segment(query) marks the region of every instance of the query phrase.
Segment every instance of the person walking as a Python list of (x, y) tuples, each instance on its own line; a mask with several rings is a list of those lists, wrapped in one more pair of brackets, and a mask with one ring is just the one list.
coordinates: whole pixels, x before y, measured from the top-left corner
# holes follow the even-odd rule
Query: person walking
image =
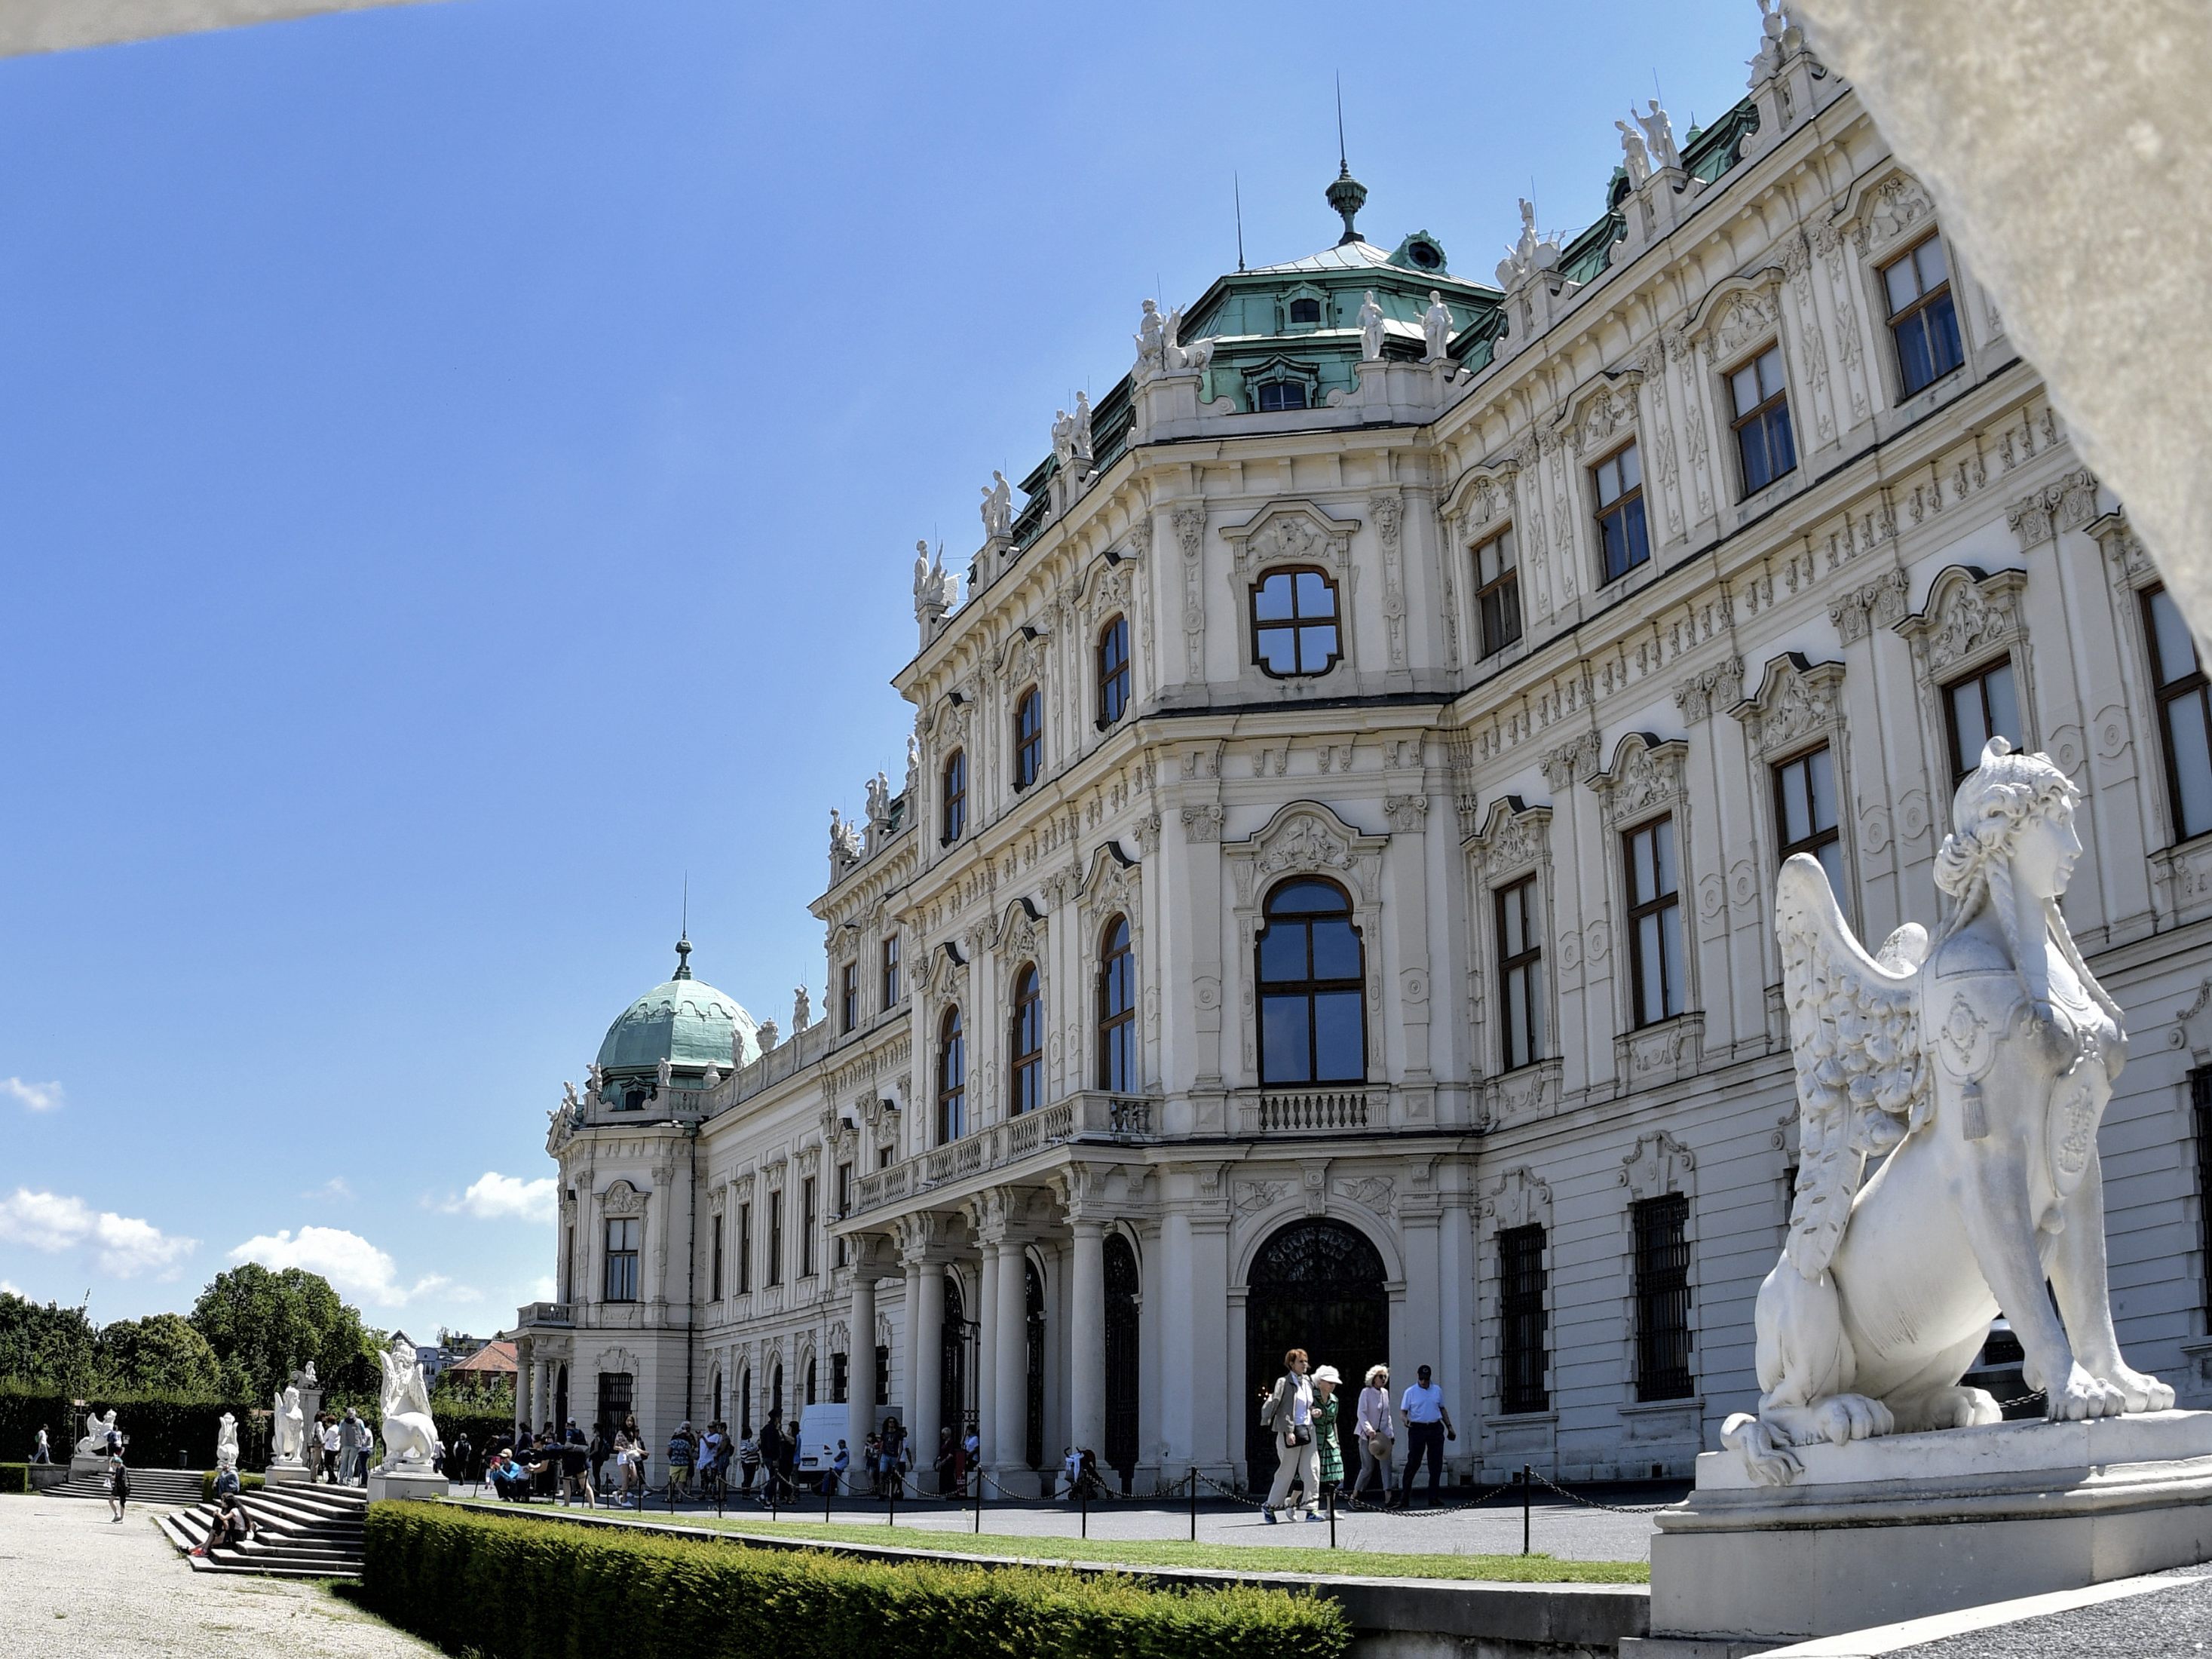
[(130, 1484), (122, 1449), (119, 1445), (111, 1444), (107, 1482), (113, 1521), (119, 1523), (124, 1520), (130, 1492)]
[(844, 1489), (851, 1460), (847, 1442), (842, 1438), (837, 1442), (836, 1449), (830, 1462), (829, 1494), (834, 1496)]
[(1444, 1440), (1456, 1438), (1455, 1429), (1443, 1404), (1442, 1389), (1432, 1382), (1431, 1367), (1424, 1364), (1417, 1368), (1417, 1382), (1405, 1389), (1401, 1405), (1407, 1428), (1410, 1450), (1399, 1491), (1397, 1508), (1409, 1509), (1413, 1480), (1425, 1456), (1429, 1463), (1427, 1499), (1429, 1506), (1435, 1507), (1443, 1462)]
[(340, 1451), (339, 1431), (336, 1419), (326, 1413), (318, 1413), (315, 1437), (321, 1480), (333, 1485), (337, 1484)]
[(1389, 1374), (1387, 1365), (1376, 1364), (1369, 1369), (1358, 1401), (1354, 1431), (1359, 1455), (1359, 1468), (1350, 1496), (1356, 1503), (1372, 1482), (1382, 1504), (1390, 1503), (1390, 1474), (1397, 1426), (1389, 1394)]
[(604, 1469), (611, 1455), (612, 1446), (605, 1419), (595, 1421), (588, 1449), (592, 1485), (595, 1493), (604, 1489)]
[(36, 1431), (35, 1440), (30, 1461), (34, 1464), (47, 1464), (51, 1462), (49, 1436), (46, 1427), (41, 1425)]
[(470, 1474), (474, 1450), (465, 1430), (446, 1450), (443, 1472), (449, 1484), (473, 1486)]
[(669, 1465), (668, 1495), (672, 1509), (679, 1497), (689, 1497), (695, 1451), (690, 1424), (685, 1420), (671, 1438), (666, 1450)]
[(878, 1496), (888, 1499), (900, 1491), (902, 1459), (905, 1431), (896, 1417), (890, 1417), (884, 1420), (878, 1440)]
[(1316, 1369), (1310, 1380), (1314, 1396), (1312, 1419), (1319, 1479), (1318, 1497), (1325, 1503), (1330, 1500), (1343, 1481), (1344, 1461), (1337, 1429), (1341, 1403), (1338, 1391), (1342, 1378), (1334, 1365), (1324, 1364)]
[(1273, 1388), (1261, 1394), (1261, 1424), (1273, 1432), (1278, 1449), (1279, 1466), (1263, 1510), (1263, 1517), (1269, 1525), (1279, 1522), (1278, 1510), (1290, 1507), (1289, 1492), (1293, 1483), (1302, 1486), (1301, 1503), (1307, 1520), (1319, 1519), (1312, 1507), (1318, 1492), (1319, 1475), (1312, 1421), (1313, 1394), (1308, 1378), (1309, 1358), (1303, 1349), (1292, 1348), (1285, 1354), (1285, 1371)]

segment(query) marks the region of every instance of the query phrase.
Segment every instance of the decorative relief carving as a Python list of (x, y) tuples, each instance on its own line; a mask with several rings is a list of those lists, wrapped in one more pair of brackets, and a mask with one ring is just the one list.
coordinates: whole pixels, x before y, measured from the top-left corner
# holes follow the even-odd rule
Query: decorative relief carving
[(1790, 653), (1769, 660), (1757, 690), (1730, 711), (1744, 727), (1753, 753), (1763, 760), (1771, 760), (1825, 736), (1833, 739), (1843, 718), (1842, 689), (1844, 665), (1837, 661), (1814, 665), (1799, 653)]
[(1174, 509), (1170, 519), (1182, 556), (1184, 601), (1182, 623), (1186, 643), (1186, 679), (1195, 682), (1204, 679), (1204, 638), (1206, 622), (1203, 582), (1203, 536), (1206, 516), (1203, 507), (1181, 507)]
[(1425, 795), (1389, 796), (1385, 804), (1386, 814), (1395, 831), (1407, 833), (1418, 832), (1424, 828), (1430, 803)]
[(1642, 817), (1680, 805), (1685, 797), (1685, 765), (1689, 746), (1682, 738), (1662, 740), (1649, 733), (1632, 732), (1620, 740), (1611, 768), (1586, 780), (1600, 797), (1607, 825), (1622, 828)]
[(1401, 542), (1401, 498), (1395, 495), (1378, 495), (1369, 501), (1369, 510), (1382, 544), (1384, 582), (1383, 610), (1389, 640), (1390, 667), (1401, 670), (1407, 665), (1407, 630)]
[(1358, 1177), (1340, 1179), (1334, 1182), (1333, 1189), (1336, 1196), (1380, 1215), (1392, 1212), (1395, 1197), (1395, 1177), (1384, 1175), (1370, 1175)]
[(1632, 1152), (1622, 1160), (1620, 1183), (1636, 1200), (1644, 1200), (1674, 1193), (1692, 1196), (1692, 1178), (1696, 1162), (1692, 1152), (1667, 1131), (1659, 1129), (1639, 1137)]
[(1743, 665), (1741, 657), (1736, 657), (1698, 673), (1674, 687), (1674, 698), (1686, 720), (1692, 724), (1705, 720), (1710, 715), (1716, 698), (1724, 693), (1740, 693)]
[(601, 1200), (601, 1212), (608, 1217), (636, 1217), (645, 1214), (647, 1195), (634, 1188), (627, 1180), (617, 1180), (607, 1189)]
[(1239, 861), (1240, 902), (1253, 902), (1255, 884), (1294, 872), (1334, 876), (1349, 886), (1356, 901), (1371, 904), (1379, 899), (1380, 854), (1387, 837), (1366, 836), (1343, 823), (1329, 808), (1316, 802), (1303, 801), (1287, 804), (1264, 829), (1231, 850)]
[(2098, 517), (2096, 506), (2097, 480), (2087, 469), (2078, 469), (2056, 482), (2014, 502), (2007, 508), (2007, 523), (2017, 536), (2024, 556), (2063, 532), (2088, 527)]
[(2027, 579), (2024, 571), (2010, 570), (1987, 574), (1967, 566), (1951, 566), (1938, 574), (1931, 585), (1923, 611), (1895, 624), (1897, 630), (1907, 640), (1923, 673), (1932, 678), (2001, 648), (2009, 648), (2021, 637), (2020, 600)]
[(1528, 807), (1516, 796), (1505, 796), (1494, 804), (1481, 831), (1467, 843), (1483, 882), (1492, 884), (1534, 867), (1548, 855), (1548, 831), (1553, 811), (1548, 806)]
[(2125, 591), (2148, 586), (2159, 580), (2159, 574), (2142, 542), (2133, 531), (2124, 512), (2117, 512), (2102, 516), (2086, 526), (2102, 549), (2115, 582)]
[(1498, 1231), (1534, 1224), (1549, 1229), (1552, 1224), (1552, 1193), (1548, 1184), (1528, 1166), (1520, 1165), (1502, 1173), (1480, 1200), (1480, 1216)]
[(1224, 810), (1218, 803), (1183, 807), (1181, 812), (1185, 840), (1188, 844), (1217, 843), (1221, 840)]
[(1571, 785), (1586, 776), (1596, 764), (1600, 739), (1595, 732), (1584, 733), (1542, 754), (1539, 763), (1547, 785), (1555, 793), (1565, 792)]
[(1851, 592), (1830, 609), (1831, 622), (1837, 627), (1843, 643), (1848, 646), (1868, 637), (1875, 627), (1895, 627), (1905, 616), (1909, 580), (1904, 569), (1894, 569)]
[(1233, 1209), (1240, 1215), (1254, 1215), (1274, 1206), (1291, 1188), (1289, 1181), (1262, 1181), (1238, 1180), (1233, 1183)]

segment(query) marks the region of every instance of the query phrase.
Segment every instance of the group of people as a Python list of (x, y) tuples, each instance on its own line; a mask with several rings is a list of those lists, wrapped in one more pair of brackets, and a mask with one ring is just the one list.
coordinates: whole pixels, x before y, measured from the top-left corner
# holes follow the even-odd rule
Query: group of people
[[(1271, 1525), (1295, 1509), (1310, 1522), (1322, 1519), (1321, 1507), (1343, 1486), (1346, 1453), (1340, 1435), (1341, 1374), (1331, 1364), (1312, 1367), (1305, 1350), (1293, 1347), (1284, 1355), (1284, 1371), (1273, 1388), (1261, 1393), (1260, 1420), (1274, 1438), (1279, 1462), (1262, 1514)], [(1346, 1497), (1357, 1502), (1371, 1486), (1386, 1507), (1409, 1508), (1416, 1474), (1427, 1463), (1427, 1504), (1437, 1502), (1444, 1443), (1457, 1434), (1430, 1366), (1422, 1364), (1394, 1408), (1388, 1366), (1377, 1364), (1369, 1369), (1351, 1423), (1358, 1455), (1358, 1473)], [(1408, 1455), (1395, 1499), (1390, 1492), (1390, 1475), (1401, 1418), (1407, 1432)]]
[(340, 1416), (328, 1412), (319, 1413), (310, 1431), (310, 1445), (319, 1451), (319, 1480), (334, 1485), (366, 1486), (373, 1458), (376, 1431), (349, 1405)]

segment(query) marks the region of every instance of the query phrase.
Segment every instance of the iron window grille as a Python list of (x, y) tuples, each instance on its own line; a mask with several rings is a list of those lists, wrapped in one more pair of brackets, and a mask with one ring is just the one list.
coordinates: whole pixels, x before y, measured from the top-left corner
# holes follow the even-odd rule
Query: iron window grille
[(1547, 1411), (1550, 1407), (1545, 1377), (1547, 1365), (1546, 1307), (1545, 1228), (1534, 1224), (1502, 1230), (1498, 1237), (1500, 1270), (1501, 1411), (1507, 1414)]
[(1687, 1398), (1694, 1392), (1691, 1361), (1689, 1248), (1686, 1234), (1688, 1200), (1682, 1194), (1668, 1194), (1635, 1203), (1633, 1215), (1635, 1242), (1635, 1295), (1637, 1312), (1637, 1384), (1639, 1401), (1651, 1401)]

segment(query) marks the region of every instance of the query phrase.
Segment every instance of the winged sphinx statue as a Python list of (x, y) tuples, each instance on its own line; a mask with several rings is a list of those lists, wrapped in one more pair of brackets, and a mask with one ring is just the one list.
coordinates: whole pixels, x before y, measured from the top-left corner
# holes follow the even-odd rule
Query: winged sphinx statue
[(1815, 858), (1794, 854), (1781, 871), (1776, 910), (1799, 1099), (1801, 1158), (1786, 1247), (1756, 1300), (1757, 1413), (1732, 1415), (1722, 1433), (1761, 1483), (1787, 1485), (1802, 1471), (1794, 1446), (1997, 1422), (1998, 1402), (1961, 1381), (2001, 1311), (2022, 1344), (2027, 1386), (2044, 1392), (2048, 1419), (2075, 1420), (2171, 1408), (2174, 1390), (2124, 1363), (2110, 1308), (2097, 1128), (2125, 1056), (2122, 1012), (2087, 968), (2057, 904), (2083, 848), (2074, 827), (2079, 791), (2045, 756), (2015, 752), (1998, 737), (1958, 790), (1935, 878), (1954, 908), (1933, 942), (1919, 924), (1901, 926), (1871, 957), (1855, 938)]
[(383, 1375), (380, 1401), (385, 1456), (374, 1473), (382, 1474), (412, 1466), (428, 1470), (438, 1443), (426, 1385), (415, 1348), (403, 1336), (395, 1334), (387, 1349), (378, 1355)]

